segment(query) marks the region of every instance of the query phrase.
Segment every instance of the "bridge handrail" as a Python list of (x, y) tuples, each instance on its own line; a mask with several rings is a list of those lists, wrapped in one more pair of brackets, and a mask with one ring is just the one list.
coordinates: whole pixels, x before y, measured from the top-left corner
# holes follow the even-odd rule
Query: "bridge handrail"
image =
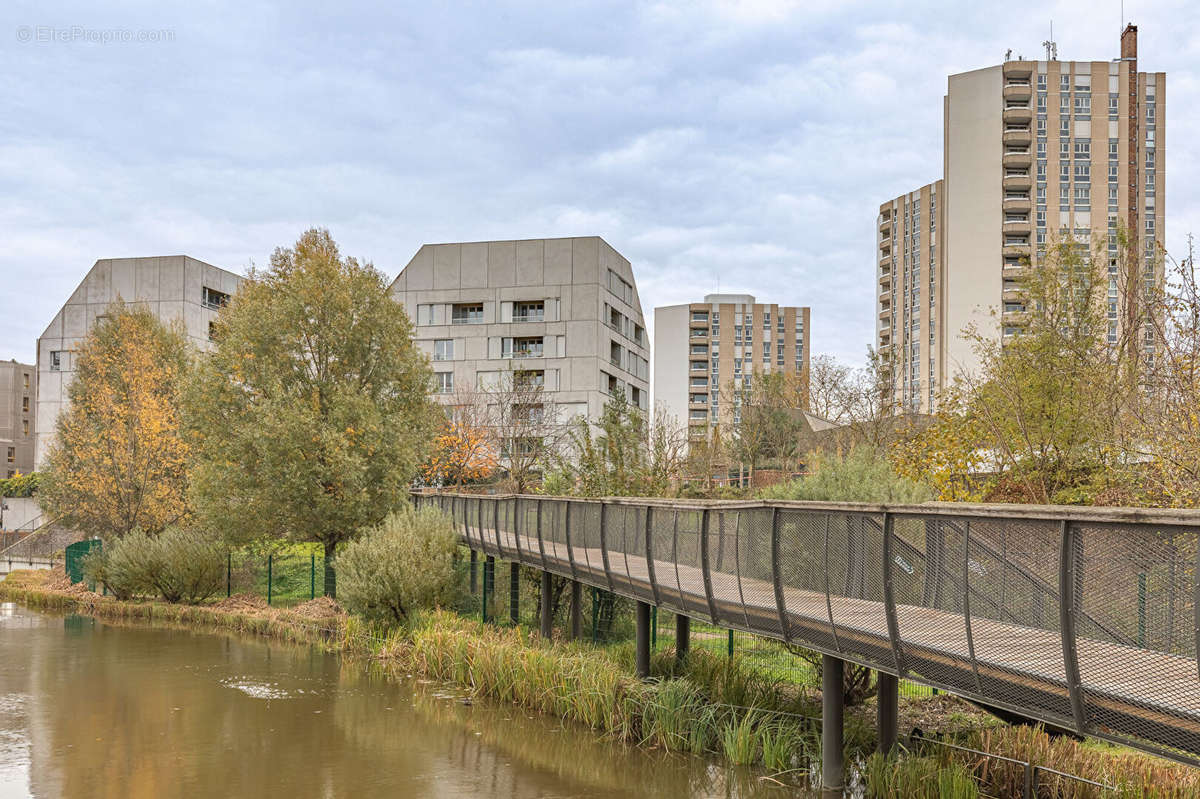
[(803, 646), (1077, 732), (1139, 746), (1191, 763), (1200, 755), (1200, 581), (1200, 511), (933, 503), (905, 505), (750, 500), (746, 501), (560, 497), (536, 495), (413, 492), (417, 502), (435, 503), (454, 516), (465, 542), (489, 555), (524, 563), (723, 626)]

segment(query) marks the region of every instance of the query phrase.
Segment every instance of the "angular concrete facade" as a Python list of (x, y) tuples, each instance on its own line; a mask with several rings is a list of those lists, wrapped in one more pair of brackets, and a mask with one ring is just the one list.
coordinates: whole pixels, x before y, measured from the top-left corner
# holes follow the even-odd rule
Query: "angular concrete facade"
[(403, 305), (414, 322), (417, 345), (430, 356), (443, 401), (462, 389), (490, 388), (508, 369), (541, 374), (546, 399), (557, 406), (563, 418), (581, 414), (596, 420), (610, 395), (621, 391), (634, 406), (649, 409), (649, 350), (643, 315), (630, 262), (603, 239), (591, 237), (436, 244), (422, 246), (391, 285), (392, 296)]
[(67, 390), (74, 373), (74, 352), (100, 315), (115, 301), (148, 309), (164, 322), (179, 323), (191, 343), (201, 349), (209, 345), (210, 326), (223, 302), (237, 290), (241, 277), (231, 272), (187, 256), (174, 256), (98, 260), (38, 339), (36, 375), (37, 397), (35, 465), (40, 466), (55, 432), (56, 421), (67, 402)]
[(0, 476), (10, 477), (17, 473), (26, 474), (34, 469), (36, 378), (36, 369), (34, 365), (21, 364), (14, 361), (0, 362), (0, 453), (4, 458)]

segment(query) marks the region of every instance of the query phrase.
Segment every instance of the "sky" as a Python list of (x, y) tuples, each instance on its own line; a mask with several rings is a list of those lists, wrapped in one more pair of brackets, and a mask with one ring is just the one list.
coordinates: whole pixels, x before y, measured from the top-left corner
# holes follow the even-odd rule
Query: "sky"
[[(631, 261), (649, 327), (654, 306), (694, 301), (713, 291), (754, 293), (762, 301), (812, 307), (812, 352), (859, 364), (874, 336), (875, 220), (879, 204), (942, 176), (942, 102), (948, 74), (999, 64), (1006, 50), (1036, 60), (1052, 20), (1061, 60), (1106, 60), (1118, 55), (1121, 2), (1050, 2), (1033, 18), (1028, 4), (884, 3), (773, 0), (658, 2), (325, 2), (61, 3), (7, 0), (0, 13), (0, 244), (0, 357), (32, 362), (36, 339), (97, 258), (184, 254), (242, 273), (313, 226), (328, 227), (343, 249), (393, 278), (423, 243), (599, 234)], [(1139, 25), (1139, 69), (1166, 73), (1166, 246), (1179, 253), (1200, 223), (1200, 188), (1195, 181), (1200, 135), (1200, 3), (1126, 1), (1123, 18)]]

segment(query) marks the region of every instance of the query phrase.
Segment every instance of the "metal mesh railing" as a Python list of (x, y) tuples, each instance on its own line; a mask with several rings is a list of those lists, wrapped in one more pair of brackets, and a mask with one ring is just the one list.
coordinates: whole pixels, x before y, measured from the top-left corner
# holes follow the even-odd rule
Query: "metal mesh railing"
[(424, 494), (416, 501), (438, 504), (460, 524), (464, 541), (475, 549), (711, 623), (806, 647), (1070, 730), (1174, 753), (1200, 754), (1200, 680), (1197, 563), (1200, 514), (1103, 509), (943, 505), (893, 507), (818, 503), (709, 502)]

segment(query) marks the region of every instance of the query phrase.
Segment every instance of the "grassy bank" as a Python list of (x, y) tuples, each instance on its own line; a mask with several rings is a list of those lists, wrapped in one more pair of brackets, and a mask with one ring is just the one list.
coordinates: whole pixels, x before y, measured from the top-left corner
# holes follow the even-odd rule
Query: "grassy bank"
[[(204, 629), (268, 636), (377, 658), (385, 666), (462, 686), (475, 694), (571, 720), (612, 738), (670, 751), (720, 755), (733, 765), (757, 765), (801, 783), (819, 757), (819, 706), (812, 692), (749, 667), (739, 659), (694, 650), (683, 668), (676, 666), (671, 650), (656, 652), (652, 665), (657, 680), (645, 683), (632, 675), (632, 648), (544, 642), (522, 628), (498, 628), (442, 611), (423, 615), (407, 628), (385, 631), (370, 628), (324, 599), (281, 610), (244, 597), (193, 607), (151, 602), (121, 602), (70, 586), (46, 572), (16, 572), (0, 585), (0, 598), (34, 607), (81, 612), (102, 618), (176, 624)], [(1113, 796), (1171, 799), (1200, 795), (1200, 771), (1119, 747), (1048, 736), (1035, 728), (994, 727), (954, 737), (955, 743), (1070, 773), (1119, 789), (1115, 792), (1042, 772), (1040, 796), (1085, 799)], [(847, 751), (851, 762), (861, 762), (864, 782), (876, 796), (1020, 796), (1024, 773), (1020, 766), (928, 744), (900, 759), (867, 758), (873, 739), (869, 706), (847, 719)]]

